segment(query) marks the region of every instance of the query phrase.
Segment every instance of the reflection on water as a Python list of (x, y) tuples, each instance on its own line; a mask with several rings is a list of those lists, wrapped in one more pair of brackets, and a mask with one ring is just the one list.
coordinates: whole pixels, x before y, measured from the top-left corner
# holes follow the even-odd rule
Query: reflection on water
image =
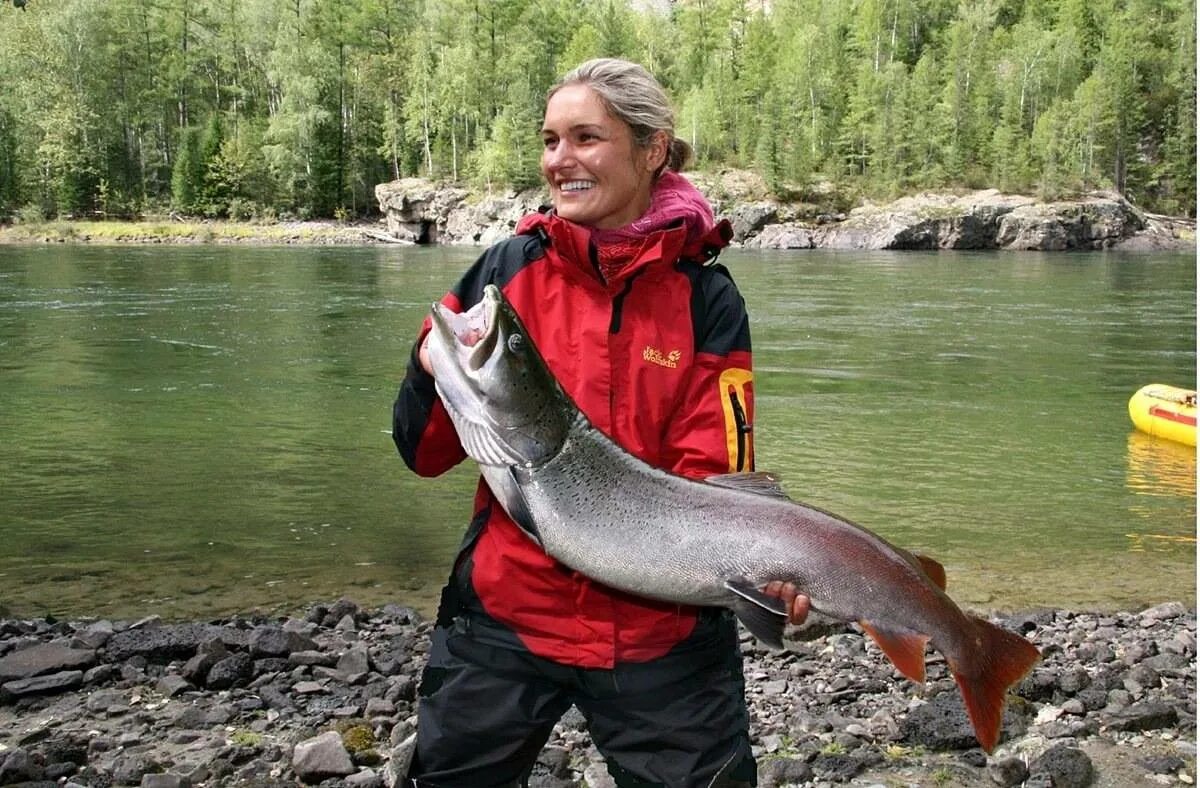
[(1135, 494), (1128, 509), (1133, 518), (1132, 524), (1144, 527), (1127, 534), (1130, 549), (1135, 552), (1172, 549), (1180, 545), (1194, 545), (1197, 541), (1195, 531), (1180, 533), (1179, 525), (1187, 525), (1169, 507), (1164, 515), (1163, 501), (1190, 500), (1193, 504), (1192, 517), (1194, 521), (1197, 480), (1196, 448), (1133, 430), (1128, 437), (1128, 464), (1126, 482), (1128, 489)]
[[(468, 520), (476, 472), (467, 463), (441, 479), (419, 479), (404, 469), (389, 439), (390, 407), (416, 331), (430, 306), (480, 251), (472, 249), (387, 249), (5, 247), (0, 259), (0, 612), (199, 616), (257, 607), (268, 610), (349, 596), (366, 605), (399, 600), (430, 610)], [(1195, 261), (1187, 255), (884, 253), (756, 253), (734, 250), (722, 255), (748, 301), (755, 349), (758, 466), (780, 474), (790, 495), (860, 522), (901, 546), (927, 553), (946, 564), (953, 597), (974, 606), (1128, 606), (1195, 597), (1195, 455), (1130, 432), (1126, 404), (1131, 393), (1149, 381), (1195, 378)]]
[(1127, 484), (1132, 491), (1139, 495), (1163, 496), (1161, 495), (1195, 497), (1197, 477), (1196, 448), (1179, 443), (1132, 430), (1128, 440), (1128, 465)]

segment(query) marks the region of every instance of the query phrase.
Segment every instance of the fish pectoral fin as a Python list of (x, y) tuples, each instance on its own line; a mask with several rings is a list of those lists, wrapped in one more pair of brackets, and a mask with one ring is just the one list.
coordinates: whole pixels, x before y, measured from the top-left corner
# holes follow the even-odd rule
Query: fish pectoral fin
[(891, 629), (876, 623), (860, 620), (859, 624), (880, 647), (891, 662), (904, 676), (918, 683), (925, 683), (925, 648), (930, 638), (926, 635), (903, 629)]
[(719, 474), (707, 477), (703, 481), (712, 485), (775, 498), (790, 499), (780, 484), (779, 477), (774, 474), (763, 472), (744, 472), (738, 473)]
[(532, 539), (538, 544), (542, 544), (541, 538), (529, 506), (522, 490), (521, 476), (525, 471), (511, 466), (508, 470), (509, 483), (506, 487), (503, 504), (510, 518)]
[(782, 599), (767, 595), (746, 581), (727, 580), (724, 586), (735, 595), (731, 606), (736, 616), (754, 636), (771, 647), (777, 649), (784, 649), (782, 637), (787, 618), (786, 606)]

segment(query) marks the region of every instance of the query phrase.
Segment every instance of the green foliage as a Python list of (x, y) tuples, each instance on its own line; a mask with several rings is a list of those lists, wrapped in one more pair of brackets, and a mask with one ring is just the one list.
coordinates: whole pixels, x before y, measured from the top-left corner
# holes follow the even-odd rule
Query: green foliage
[(201, 136), (199, 130), (191, 127), (186, 127), (180, 131), (179, 143), (172, 172), (171, 184), (172, 206), (177, 210), (189, 214), (197, 211), (204, 183), (205, 168), (200, 148)]
[(629, 0), (370, 0), (352, 4), (286, 0), (41, 0), (0, 7), (0, 217), (29, 204), (54, 215), (125, 215), (161, 206), (212, 216), (351, 216), (374, 210), (374, 184), (409, 174), (517, 188), (538, 181), (538, 127), (545, 91), (559, 75), (589, 57), (612, 54), (644, 62), (664, 83), (677, 101), (678, 133), (694, 145), (699, 167), (753, 167), (778, 194), (833, 179), (842, 192), (882, 197), (919, 189), (982, 185), (1055, 197), (1078, 189), (1115, 188), (1148, 210), (1193, 214), (1196, 206), (1196, 9), (1194, 0), (779, 0), (690, 0), (672, 3), (666, 12)]

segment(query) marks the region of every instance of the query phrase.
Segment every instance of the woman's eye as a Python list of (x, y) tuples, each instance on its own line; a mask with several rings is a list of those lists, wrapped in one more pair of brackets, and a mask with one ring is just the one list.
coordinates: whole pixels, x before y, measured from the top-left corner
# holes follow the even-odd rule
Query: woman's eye
[(552, 138), (543, 138), (543, 144), (545, 148), (549, 149), (553, 149), (557, 141), (556, 139)]

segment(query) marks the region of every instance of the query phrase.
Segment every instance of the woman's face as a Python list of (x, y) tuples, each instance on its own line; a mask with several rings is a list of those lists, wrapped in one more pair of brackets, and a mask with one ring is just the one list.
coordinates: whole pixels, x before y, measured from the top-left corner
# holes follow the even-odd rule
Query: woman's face
[(571, 221), (601, 229), (619, 228), (637, 219), (649, 208), (654, 172), (666, 157), (666, 134), (658, 133), (647, 148), (639, 148), (634, 143), (630, 126), (610, 115), (596, 92), (586, 85), (574, 84), (559, 89), (548, 101), (542, 132), (543, 141), (542, 172), (549, 186), (554, 207), (559, 215)]

